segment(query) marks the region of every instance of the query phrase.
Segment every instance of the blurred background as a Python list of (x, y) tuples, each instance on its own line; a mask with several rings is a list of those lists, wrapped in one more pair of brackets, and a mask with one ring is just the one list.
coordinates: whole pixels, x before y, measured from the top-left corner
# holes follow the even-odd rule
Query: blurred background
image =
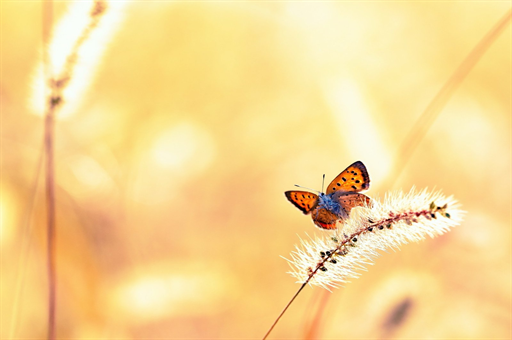
[[(442, 237), (404, 246), (400, 252), (384, 254), (361, 278), (327, 295), (320, 287), (306, 288), (277, 325), (270, 338), (506, 338), (511, 332), (511, 30), (509, 25), (465, 79), (410, 157), (401, 160), (398, 149), (429, 103), (469, 52), (509, 9), (508, 2), (113, 2), (80, 54), (56, 124), (57, 265), (58, 275), (57, 334), (58, 338), (179, 339), (261, 338), (299, 287), (288, 273), (288, 264), (280, 256), (287, 257), (302, 236), (323, 233), (282, 195), (296, 184), (320, 190), (322, 173), (328, 182), (354, 161), (365, 162), (373, 183), (367, 195), (380, 198), (389, 190), (408, 190), (413, 186), (435, 188), (458, 199), (467, 213), (463, 224)], [(41, 2), (1, 2), (1, 238), (1, 338), (45, 338), (47, 326), (46, 227), (44, 179), (40, 166), (43, 130), (41, 88), (42, 8)], [(73, 32), (82, 30), (92, 4), (77, 7), (71, 1), (54, 2), (53, 59), (65, 58), (71, 49)], [(394, 164), (403, 164), (402, 176), (395, 178)]]

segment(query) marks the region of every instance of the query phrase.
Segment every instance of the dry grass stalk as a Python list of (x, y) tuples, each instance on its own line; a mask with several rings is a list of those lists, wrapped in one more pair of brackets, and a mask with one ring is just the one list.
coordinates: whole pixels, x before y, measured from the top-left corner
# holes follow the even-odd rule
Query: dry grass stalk
[(49, 38), (49, 32), (53, 22), (53, 6), (52, 2), (44, 2), (43, 13), (43, 36), (44, 48), (43, 59), (48, 97), (44, 99), (46, 103), (44, 125), (45, 172), (46, 186), (45, 191), (46, 195), (47, 213), (47, 271), (49, 292), (48, 293), (48, 331), (47, 338), (51, 340), (56, 339), (56, 306), (57, 292), (56, 245), (56, 220), (55, 185), (54, 152), (54, 143), (55, 139), (54, 126), (56, 113), (64, 101), (63, 99), (62, 92), (72, 78), (75, 64), (79, 54), (80, 48), (89, 37), (91, 33), (98, 24), (106, 9), (106, 1), (98, 0), (93, 2), (93, 7), (90, 13), (90, 21), (81, 34), (73, 46), (66, 58), (66, 62), (61, 72), (57, 76), (53, 75), (49, 60), (47, 47)]
[(413, 188), (408, 194), (398, 192), (389, 194), (381, 201), (373, 199), (372, 206), (361, 207), (354, 209), (353, 214), (342, 227), (333, 232), (326, 232), (322, 236), (301, 241), (301, 245), (291, 254), (291, 259), (287, 259), (292, 267), (291, 273), (301, 284), (300, 288), (276, 320), (263, 339), (266, 339), (278, 321), (293, 301), (307, 284), (319, 286), (328, 290), (346, 283), (352, 278), (358, 278), (361, 270), (366, 270), (365, 265), (371, 264), (374, 258), (380, 255), (378, 251), (395, 250), (405, 243), (421, 241), (428, 236), (433, 237), (441, 235), (460, 223), (464, 214), (455, 200), (451, 197), (445, 197), (440, 192), (432, 193), (425, 190), (418, 192)]

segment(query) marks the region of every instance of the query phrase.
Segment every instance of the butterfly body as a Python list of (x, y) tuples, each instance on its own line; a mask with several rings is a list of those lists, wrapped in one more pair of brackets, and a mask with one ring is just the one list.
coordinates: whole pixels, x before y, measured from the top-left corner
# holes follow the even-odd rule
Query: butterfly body
[(370, 181), (367, 171), (363, 163), (359, 161), (349, 166), (332, 181), (329, 185), (326, 193), (319, 193), (319, 195), (305, 191), (287, 191), (285, 194), (289, 201), (302, 211), (305, 214), (311, 214), (314, 224), (323, 229), (336, 229), (336, 223), (344, 221), (349, 218), (350, 212), (353, 207), (362, 206), (370, 204), (370, 198), (358, 192), (368, 189)]
[(325, 194), (321, 193), (318, 198), (318, 206), (317, 204), (318, 209), (323, 209), (327, 210), (331, 212), (341, 219), (344, 219), (348, 217), (347, 213), (343, 208), (338, 199), (340, 192), (336, 192), (331, 194)]

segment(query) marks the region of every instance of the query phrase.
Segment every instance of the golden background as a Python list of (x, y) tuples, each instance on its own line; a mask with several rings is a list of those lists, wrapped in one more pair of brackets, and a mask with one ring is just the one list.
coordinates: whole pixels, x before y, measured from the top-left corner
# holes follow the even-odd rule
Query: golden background
[[(358, 279), (326, 296), (319, 287), (304, 289), (269, 338), (432, 338), (507, 338), (511, 333), (511, 31), (509, 25), (466, 77), (409, 159), (400, 159), (396, 152), (426, 107), (469, 52), (511, 7), (508, 2), (132, 2), (107, 9), (104, 24), (79, 58), (74, 79), (78, 89), (66, 96), (55, 128), (55, 160), (57, 191), (57, 337), (72, 339), (179, 339), (260, 339), (298, 288), (284, 259), (303, 236), (321, 232), (282, 195), (296, 184), (320, 190), (322, 173), (328, 182), (356, 159), (365, 162), (373, 183), (367, 195), (380, 197), (391, 189), (437, 188), (459, 200), (467, 214), (462, 225), (442, 237), (404, 246), (401, 251), (385, 254)], [(1, 6), (1, 246), (1, 338), (45, 338), (47, 326), (46, 231), (44, 176), (38, 166), (42, 148), (43, 110), (37, 108), (37, 71), (41, 63), (43, 15), (41, 2), (2, 1)], [(54, 2), (54, 24), (62, 21), (71, 5), (67, 2)], [(402, 175), (395, 180), (394, 164), (404, 164)], [(63, 33), (82, 27), (78, 18)], [(315, 320), (315, 310), (322, 304), (324, 308)]]

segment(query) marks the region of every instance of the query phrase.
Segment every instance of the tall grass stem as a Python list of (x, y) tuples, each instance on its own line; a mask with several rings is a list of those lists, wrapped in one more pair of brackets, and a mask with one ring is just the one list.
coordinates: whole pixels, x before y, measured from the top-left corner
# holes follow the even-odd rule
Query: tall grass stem
[[(57, 289), (55, 259), (55, 244), (56, 238), (55, 231), (56, 227), (55, 196), (54, 150), (54, 123), (55, 107), (51, 101), (47, 101), (47, 109), (45, 113), (44, 128), (45, 168), (45, 183), (47, 222), (47, 266), (48, 288), (48, 327), (47, 340), (55, 340), (56, 331), (56, 297)], [(46, 80), (53, 79), (53, 73), (50, 66), (48, 48), (51, 29), (53, 25), (53, 0), (43, 2), (43, 15), (42, 22), (43, 26), (42, 30), (43, 36), (43, 60)], [(53, 92), (50, 87), (48, 92)]]
[(466, 77), (504, 30), (510, 22), (512, 18), (512, 9), (509, 9), (476, 45), (457, 68), (432, 100), (410, 130), (408, 134), (403, 141), (398, 150), (392, 171), (393, 176), (385, 186), (387, 189), (391, 189), (395, 184), (412, 155), (448, 101)]

